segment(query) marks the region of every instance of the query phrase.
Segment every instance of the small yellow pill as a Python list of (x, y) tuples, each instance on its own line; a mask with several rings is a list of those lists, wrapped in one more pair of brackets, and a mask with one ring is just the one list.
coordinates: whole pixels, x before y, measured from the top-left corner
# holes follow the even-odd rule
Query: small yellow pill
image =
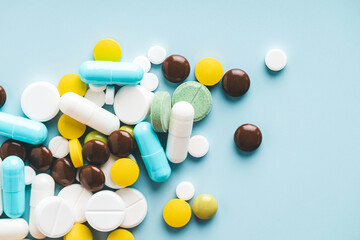
[(221, 79), (223, 75), (223, 69), (221, 64), (217, 59), (208, 57), (209, 58), (204, 58), (198, 62), (195, 68), (195, 75), (197, 80), (204, 85), (208, 86), (212, 86), (218, 83)]
[(81, 96), (84, 96), (87, 90), (87, 84), (82, 81), (81, 80), (78, 74), (71, 73), (64, 76), (60, 79), (58, 86), (58, 90), (61, 96), (66, 93), (69, 92), (73, 92)]
[(168, 202), (165, 206), (163, 210), (163, 217), (165, 221), (169, 226), (177, 228), (185, 226), (190, 220), (191, 218), (191, 208), (189, 204), (186, 201), (178, 199), (173, 199)]
[(74, 139), (79, 138), (84, 134), (86, 129), (86, 125), (83, 124), (70, 117), (67, 115), (63, 114), (59, 119), (58, 124), (58, 129), (61, 135), (66, 138), (69, 139)]
[(79, 223), (75, 223), (69, 233), (68, 233), (64, 236), (64, 240), (92, 240), (93, 238), (92, 233), (88, 227), (84, 225)]
[(109, 237), (108, 235), (107, 240), (135, 240), (134, 236), (133, 235), (130, 231), (123, 229), (118, 229), (109, 234)]
[(194, 201), (192, 207), (194, 214), (200, 219), (206, 220), (211, 218), (216, 214), (218, 207), (218, 205), (216, 199), (212, 196), (208, 194), (200, 194)]
[(94, 59), (100, 61), (119, 61), (121, 57), (122, 53), (121, 47), (120, 46), (115, 40), (111, 39), (104, 39), (100, 41), (95, 45), (93, 52)]
[(133, 160), (129, 158), (121, 158), (114, 162), (114, 163), (111, 168), (110, 172), (112, 180), (118, 185), (121, 186), (126, 187), (131, 185), (135, 183), (139, 176), (139, 168), (136, 162)]
[(119, 130), (123, 130), (126, 131), (131, 134), (134, 139), (133, 128), (134, 130), (134, 128), (130, 126), (126, 125), (124, 125), (120, 127)]
[(69, 147), (70, 157), (73, 164), (75, 168), (78, 168), (83, 166), (83, 162), (82, 147), (78, 139), (73, 139), (69, 141)]

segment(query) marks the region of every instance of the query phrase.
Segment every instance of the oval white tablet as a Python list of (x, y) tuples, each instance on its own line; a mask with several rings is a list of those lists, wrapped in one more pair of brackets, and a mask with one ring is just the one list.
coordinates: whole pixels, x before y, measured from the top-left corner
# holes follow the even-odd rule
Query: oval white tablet
[(51, 197), (48, 197), (42, 200), (37, 206), (35, 210), (36, 224), (41, 233), (48, 237), (53, 238), (58, 238), (63, 236), (67, 234), (71, 229), (74, 223), (74, 218), (73, 209), (67, 204), (63, 198), (55, 196)]
[(139, 191), (133, 188), (124, 188), (117, 191), (116, 192), (123, 200), (125, 204), (126, 210), (126, 214), (124, 220), (120, 226), (120, 227), (127, 228), (132, 228), (138, 226), (145, 218), (147, 214), (147, 203), (146, 199), (143, 194)]
[(265, 63), (268, 68), (273, 71), (279, 71), (283, 69), (286, 66), (287, 62), (287, 57), (285, 53), (282, 50), (278, 49), (272, 49), (266, 54), (265, 59)]
[(25, 184), (28, 185), (32, 184), (33, 179), (35, 178), (36, 174), (35, 170), (31, 167), (29, 166), (25, 166), (24, 170), (25, 172)]
[(183, 200), (187, 201), (193, 198), (193, 197), (195, 193), (195, 189), (192, 183), (191, 183), (187, 181), (182, 181), (184, 182), (179, 183), (176, 188), (176, 194), (178, 198)]
[(163, 47), (159, 46), (152, 46), (148, 51), (148, 58), (151, 63), (156, 64), (160, 64), (165, 60), (166, 56), (166, 51)]
[(105, 90), (107, 86), (108, 85), (103, 85), (89, 84), (89, 89), (90, 89), (95, 92), (101, 92)]
[(151, 73), (145, 73), (140, 83), (141, 87), (142, 86), (149, 91), (153, 91), (156, 90), (159, 84), (159, 82), (158, 78), (155, 74)]
[(198, 158), (202, 157), (206, 155), (209, 149), (209, 145), (208, 140), (204, 137), (200, 135), (196, 135), (192, 137), (191, 137), (189, 142), (188, 151), (191, 156)]
[(112, 105), (114, 102), (115, 91), (115, 87), (113, 86), (108, 86), (106, 89), (105, 99), (105, 103), (108, 105)]
[(69, 154), (69, 141), (65, 138), (61, 136), (54, 136), (50, 141), (48, 147), (52, 153), (52, 155), (56, 158), (63, 158)]
[(43, 82), (41, 81), (33, 83), (26, 87), (22, 94), (21, 99), (21, 106), (22, 110), (27, 117), (33, 120), (44, 122), (48, 121), (55, 117), (59, 111), (60, 95), (57, 88), (52, 84), (48, 82)]
[(89, 191), (84, 188), (79, 184), (73, 184), (63, 188), (58, 194), (58, 196), (64, 199), (66, 203), (70, 205), (73, 209), (73, 210), (75, 217), (75, 222), (82, 223), (86, 221), (85, 214), (85, 208), (88, 201), (91, 197), (93, 194)]
[(97, 105), (101, 107), (105, 104), (105, 93), (102, 91), (96, 92), (90, 89), (88, 89), (84, 97), (85, 98), (91, 101)]
[(99, 231), (103, 232), (107, 232), (111, 231), (115, 229), (121, 225), (125, 217), (125, 206), (124, 202), (120, 196), (113, 192), (108, 190), (104, 190), (96, 193), (90, 198), (87, 204), (85, 214), (87, 220), (90, 226)]
[(144, 120), (148, 115), (154, 94), (141, 86), (137, 85), (138, 86), (125, 86), (120, 89), (117, 93), (114, 100), (114, 111), (117, 116), (120, 120), (122, 122), (130, 125), (134, 125)]
[(137, 64), (138, 64), (143, 68), (144, 72), (145, 73), (149, 72), (151, 68), (151, 64), (148, 58), (144, 56), (139, 56), (137, 57), (132, 61)]

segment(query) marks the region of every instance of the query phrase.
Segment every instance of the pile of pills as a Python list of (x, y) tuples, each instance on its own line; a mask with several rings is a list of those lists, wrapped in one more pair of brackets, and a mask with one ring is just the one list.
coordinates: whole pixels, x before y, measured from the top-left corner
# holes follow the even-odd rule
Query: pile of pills
[[(79, 68), (79, 74), (68, 74), (62, 77), (57, 86), (47, 82), (35, 82), (26, 87), (21, 96), (20, 105), (27, 118), (0, 112), (0, 134), (9, 138), (0, 147), (1, 180), (0, 205), (0, 214), (4, 212), (10, 219), (0, 219), (0, 239), (23, 239), (30, 233), (35, 239), (63, 237), (67, 240), (92, 239), (91, 230), (82, 223), (87, 222), (94, 230), (110, 233), (107, 240), (124, 239), (134, 239), (132, 233), (126, 229), (138, 226), (145, 218), (148, 210), (146, 197), (138, 190), (130, 187), (137, 181), (140, 172), (137, 161), (132, 154), (138, 149), (150, 179), (155, 182), (164, 182), (171, 176), (170, 162), (177, 164), (183, 162), (189, 154), (196, 158), (204, 157), (210, 148), (206, 137), (199, 135), (192, 136), (193, 122), (201, 121), (210, 113), (213, 99), (207, 86), (214, 86), (222, 80), (222, 88), (230, 97), (239, 97), (245, 94), (250, 86), (250, 79), (246, 72), (240, 69), (232, 69), (223, 74), (223, 68), (220, 62), (213, 58), (205, 58), (199, 61), (195, 68), (196, 81), (184, 81), (188, 78), (190, 71), (189, 61), (181, 55), (168, 55), (162, 46), (152, 46), (146, 56), (138, 56), (131, 62), (120, 62), (122, 50), (119, 44), (111, 39), (103, 39), (96, 44), (93, 51), (94, 60), (82, 63)], [(194, 197), (195, 187), (189, 182), (181, 182), (176, 189), (177, 199), (173, 199), (166, 204), (163, 210), (164, 221), (171, 227), (183, 227), (188, 223), (193, 212), (197, 218), (206, 220), (214, 216), (218, 207), (216, 199), (208, 194), (202, 194), (196, 197), (191, 207), (187, 202)], [(234, 136), (236, 146), (243, 151), (253, 151), (261, 145), (262, 137), (260, 129), (252, 124), (244, 124), (237, 129)], [(164, 91), (155, 92), (159, 83), (158, 77), (150, 72), (152, 64), (162, 64), (162, 73), (168, 81), (179, 84), (172, 94)], [(271, 71), (280, 71), (286, 64), (286, 55), (280, 50), (272, 50), (266, 56), (265, 62)], [(48, 146), (42, 145), (48, 136), (48, 128), (43, 124), (53, 118), (62, 112), (57, 124), (59, 135), (49, 140)], [(25, 185), (31, 185), (29, 224), (21, 218), (25, 210)], [(160, 143), (157, 133), (168, 133), (166, 148)], [(6, 103), (6, 93), (4, 88), (0, 86), (0, 108)], [(55, 197), (55, 183), (63, 187)], [(103, 105), (113, 105), (113, 112), (103, 109)], [(93, 129), (84, 136), (87, 128)], [(25, 166), (26, 160), (29, 166)]]

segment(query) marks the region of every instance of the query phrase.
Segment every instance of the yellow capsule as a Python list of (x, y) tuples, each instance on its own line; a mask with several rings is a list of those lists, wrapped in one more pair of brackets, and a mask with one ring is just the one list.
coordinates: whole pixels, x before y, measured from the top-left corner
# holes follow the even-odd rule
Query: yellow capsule
[(109, 237), (108, 235), (107, 240), (135, 240), (135, 239), (131, 232), (127, 230), (123, 229), (118, 229), (109, 234)]
[(75, 168), (78, 168), (83, 166), (83, 162), (82, 147), (78, 139), (73, 139), (69, 141), (69, 147), (70, 157), (73, 164)]
[(86, 125), (79, 122), (72, 118), (67, 115), (63, 114), (59, 119), (58, 124), (58, 129), (61, 135), (66, 138), (69, 139), (74, 139), (79, 138), (84, 134), (86, 129)]
[(87, 226), (84, 225), (79, 223), (75, 223), (69, 233), (68, 233), (64, 236), (64, 240), (93, 240), (93, 238), (92, 234), (90, 230)]
[(191, 217), (191, 208), (189, 204), (186, 201), (178, 199), (173, 199), (168, 202), (165, 206), (163, 210), (163, 217), (166, 223), (170, 226), (176, 228), (182, 227), (184, 226), (190, 221)]
[(119, 61), (121, 57), (122, 53), (121, 47), (120, 46), (115, 40), (111, 39), (104, 39), (100, 41), (95, 45), (93, 52), (94, 59), (98, 61)]
[(135, 183), (139, 176), (139, 168), (136, 162), (133, 160), (129, 158), (121, 158), (114, 162), (114, 163), (111, 168), (110, 172), (112, 180), (118, 185), (121, 186), (126, 187), (131, 185)]
[(69, 92), (73, 92), (81, 96), (84, 96), (87, 90), (87, 84), (82, 81), (81, 80), (78, 74), (71, 73), (64, 76), (60, 79), (58, 86), (58, 90), (61, 96), (66, 93)]
[(195, 68), (195, 75), (197, 80), (204, 85), (208, 86), (212, 86), (218, 83), (221, 79), (223, 75), (223, 68), (221, 64), (217, 59), (208, 57), (200, 60), (197, 64)]

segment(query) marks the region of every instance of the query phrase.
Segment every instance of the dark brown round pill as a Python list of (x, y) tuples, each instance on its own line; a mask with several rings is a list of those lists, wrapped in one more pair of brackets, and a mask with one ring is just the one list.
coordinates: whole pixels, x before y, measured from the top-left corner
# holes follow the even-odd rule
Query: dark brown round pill
[(132, 136), (129, 132), (122, 130), (116, 130), (109, 135), (108, 140), (108, 145), (111, 153), (120, 158), (127, 157), (131, 154), (134, 148), (135, 144), (134, 138)]
[(223, 77), (222, 80), (222, 86), (224, 91), (229, 95), (233, 97), (239, 97), (245, 94), (248, 90), (250, 86), (250, 81), (249, 77), (246, 72), (240, 69), (232, 69), (228, 71), (227, 71)]
[(104, 186), (105, 182), (105, 176), (102, 170), (96, 166), (92, 165), (86, 165), (80, 169), (79, 176), (79, 180), (81, 185), (86, 189), (90, 191), (97, 191), (101, 190)]
[(91, 164), (98, 165), (103, 164), (108, 160), (110, 156), (110, 152), (108, 146), (102, 141), (94, 139), (87, 142), (83, 147), (82, 153), (85, 160), (89, 162)]
[(16, 140), (11, 139), (7, 139), (1, 146), (0, 151), (0, 158), (4, 160), (5, 158), (9, 156), (14, 155), (20, 157), (24, 162), (26, 159), (26, 147), (25, 143), (20, 142)]
[(250, 152), (256, 150), (260, 145), (262, 141), (262, 134), (259, 128), (256, 126), (252, 124), (244, 124), (237, 128), (234, 135), (234, 140), (237, 147), (241, 150), (246, 152)]
[(0, 108), (5, 104), (6, 100), (6, 93), (4, 88), (0, 85)]
[(37, 145), (30, 150), (29, 156), (28, 158), (30, 166), (34, 168), (35, 170), (40, 172), (44, 172), (50, 169), (51, 166), (53, 161), (53, 156), (51, 152), (46, 146), (42, 145)]
[(190, 65), (187, 59), (184, 57), (180, 55), (172, 55), (168, 57), (167, 57), (163, 63), (162, 66), (162, 71), (165, 78), (169, 81), (175, 83), (179, 83), (184, 81), (188, 76), (190, 72)]
[(71, 185), (74, 181), (76, 176), (76, 170), (70, 160), (66, 158), (59, 158), (61, 159), (56, 159), (53, 164), (51, 170), (51, 175), (56, 183), (60, 185), (65, 186)]

